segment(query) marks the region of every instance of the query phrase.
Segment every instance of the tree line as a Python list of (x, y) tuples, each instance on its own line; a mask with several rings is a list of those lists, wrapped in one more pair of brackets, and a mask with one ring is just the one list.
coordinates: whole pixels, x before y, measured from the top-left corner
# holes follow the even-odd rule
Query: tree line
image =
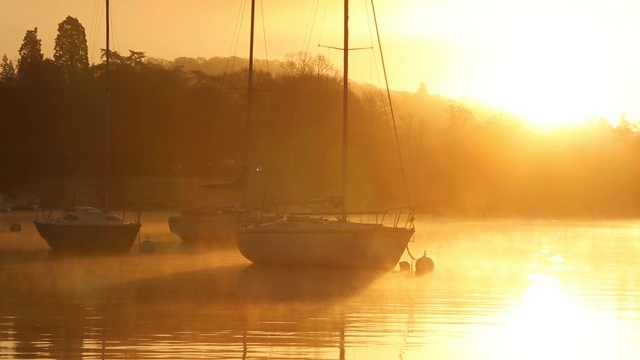
[[(172, 61), (147, 58), (143, 51), (110, 52), (108, 98), (104, 56), (99, 64), (89, 64), (85, 30), (78, 20), (69, 16), (59, 24), (52, 60), (43, 56), (37, 28), (26, 31), (16, 65), (4, 54), (0, 69), (0, 157), (4, 169), (0, 187), (3, 192), (15, 185), (57, 180), (104, 177), (106, 158), (113, 178), (140, 177), (192, 177), (222, 180), (232, 179), (247, 163), (252, 196), (272, 200), (316, 198), (335, 195), (340, 191), (342, 128), (342, 81), (339, 71), (325, 57), (295, 52), (278, 61), (256, 61), (250, 123), (247, 116), (247, 58), (178, 58)], [(535, 130), (513, 115), (429, 93), (424, 85), (414, 92), (392, 92), (394, 119), (389, 115), (387, 95), (379, 87), (351, 82), (349, 135), (349, 174), (350, 200), (357, 205), (379, 207), (403, 205), (406, 197), (420, 211), (436, 215), (529, 216), (632, 216), (640, 214), (640, 138), (637, 125), (622, 118), (615, 128), (605, 118), (554, 130)], [(108, 131), (109, 153), (105, 152)]]

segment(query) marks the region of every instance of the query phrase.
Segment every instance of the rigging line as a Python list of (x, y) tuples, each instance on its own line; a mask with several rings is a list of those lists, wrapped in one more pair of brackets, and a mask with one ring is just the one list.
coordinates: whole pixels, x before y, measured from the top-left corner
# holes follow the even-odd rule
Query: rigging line
[[(304, 65), (308, 60), (308, 49), (311, 39), (312, 30), (315, 24), (319, 0), (315, 0), (310, 12), (303, 42), (302, 47), (303, 50), (297, 54), (292, 54), (291, 58), (291, 62), (295, 65), (298, 60), (303, 62)], [(302, 78), (303, 77), (297, 76), (299, 78), (294, 79), (295, 83), (294, 97), (291, 99), (292, 109), (290, 119), (293, 122), (298, 110), (298, 100), (300, 93)], [(292, 76), (296, 76), (295, 67)]]
[[(333, 49), (340, 50), (340, 54), (342, 54), (344, 49), (342, 48), (344, 47), (321, 45), (321, 41), (323, 37), (324, 27), (327, 17), (328, 0), (325, 0), (324, 5), (322, 17), (321, 28), (318, 38), (318, 48), (322, 47), (327, 48), (330, 50)], [(351, 48), (348, 50), (361, 50), (358, 48)], [(328, 58), (330, 58), (330, 55), (328, 55)]]
[(325, 0), (324, 5), (323, 13), (322, 17), (323, 21), (322, 20), (321, 24), (318, 41), (319, 42), (318, 46), (320, 46), (320, 39), (322, 39), (324, 30), (324, 26), (326, 17), (327, 9), (327, 3), (329, 3)]
[[(318, 39), (318, 46), (317, 44), (318, 49), (317, 53), (320, 54), (320, 53), (319, 49), (323, 46), (321, 46), (320, 42), (323, 36), (324, 28), (324, 19), (326, 19), (327, 0), (326, 2), (325, 0), (324, 6), (323, 13), (322, 17), (323, 21), (321, 21), (320, 29)], [(326, 58), (330, 61), (330, 55), (329, 57), (330, 51), (332, 49), (327, 49), (327, 54)]]
[[(367, 47), (363, 47), (353, 48), (350, 47), (348, 50), (350, 51), (359, 50), (373, 50), (373, 47), (371, 46)], [(330, 49), (339, 50), (341, 51), (345, 48), (341, 47), (338, 47), (322, 45), (318, 45), (318, 47), (321, 47)]]
[(406, 200), (409, 205), (410, 199), (408, 191), (407, 181), (399, 141), (397, 129), (393, 107), (391, 99), (391, 95), (389, 87), (387, 74), (384, 60), (380, 36), (378, 28), (377, 18), (374, 6), (373, 0), (371, 0), (371, 3), (376, 32), (381, 60), (387, 93), (388, 100), (391, 113), (392, 123), (393, 121), (394, 132), (400, 165), (403, 180), (405, 191)]
[[(370, 74), (369, 78), (372, 84), (374, 84), (373, 79), (375, 76), (376, 82), (374, 83), (378, 85), (378, 92), (373, 85), (371, 89), (373, 97), (380, 103), (380, 107), (384, 114), (385, 120), (394, 115), (389, 113), (389, 109), (385, 105), (386, 100), (382, 88), (381, 84), (380, 73), (377, 61), (376, 54), (375, 50), (373, 46), (374, 42), (373, 35), (371, 31), (372, 26), (371, 21), (371, 17), (369, 12), (369, 8), (366, 0), (364, 2), (364, 7), (368, 10), (364, 13), (366, 13), (367, 21), (369, 32), (369, 37), (371, 46), (372, 54), (370, 61)], [(371, 8), (371, 12), (375, 11)]]
[[(344, 43), (342, 47), (336, 47), (321, 45), (321, 41), (324, 35), (324, 26), (326, 22), (327, 16), (328, 2), (329, 1), (325, 0), (322, 12), (320, 24), (320, 28), (318, 36), (318, 42), (317, 49), (323, 48), (327, 49), (326, 59), (331, 65), (331, 49), (339, 50), (342, 55), (344, 52)], [(334, 93), (333, 101), (329, 101), (329, 106), (323, 107), (323, 114), (326, 119), (331, 118), (331, 114), (336, 114), (339, 118), (340, 114), (339, 111), (342, 108), (338, 108), (338, 103), (343, 100), (342, 94), (339, 90)], [(318, 4), (316, 7), (316, 17), (319, 10), (320, 4), (318, 0)], [(319, 87), (316, 90), (319, 94), (321, 90)], [(322, 55), (319, 50), (316, 55)], [(316, 20), (314, 16), (314, 24)]]
[(93, 49), (91, 61), (93, 63), (95, 58), (96, 48), (98, 53), (98, 63), (101, 59), (100, 48), (96, 46), (97, 42), (98, 31), (99, 25), (99, 20), (97, 19), (102, 19), (102, 14), (101, 10), (104, 10), (104, 8), (101, 4), (102, 0), (95, 0), (94, 5), (94, 10), (92, 16), (90, 36), (90, 42), (92, 51)]
[(267, 50), (267, 42), (265, 22), (263, 1), (261, 0), (260, 1), (260, 6), (262, 22), (262, 28), (263, 36), (264, 48), (265, 54), (266, 68), (267, 73), (270, 73), (269, 66), (269, 58)]
[[(109, 23), (111, 31), (110, 30), (112, 37), (112, 41), (110, 42), (114, 45), (110, 48), (113, 49), (117, 49), (115, 50), (110, 50), (110, 52), (118, 52), (118, 48), (120, 50), (118, 34), (117, 36), (116, 22), (114, 18), (115, 11), (112, 10), (113, 6), (113, 5), (110, 4), (109, 9), (109, 19), (110, 19)], [(119, 55), (123, 56), (122, 54)]]
[[(237, 55), (239, 41), (240, 37), (240, 30), (242, 26), (243, 21), (246, 8), (246, 1), (243, 1), (238, 14), (236, 22), (236, 26), (234, 30), (235, 45), (232, 40), (232, 45), (229, 54), (229, 58), (232, 59), (231, 63), (231, 68), (235, 68), (236, 53)], [(226, 72), (229, 70), (229, 61), (228, 59)], [(231, 57), (231, 53), (233, 53), (233, 57)]]
[[(289, 74), (294, 82), (294, 88), (293, 95), (289, 101), (291, 105), (291, 111), (287, 112), (286, 120), (289, 122), (289, 126), (285, 126), (284, 132), (289, 135), (291, 134), (299, 111), (298, 100), (300, 98), (301, 84), (302, 78), (296, 74), (295, 66), (300, 57), (304, 56), (306, 59), (306, 55), (303, 51), (299, 51), (297, 54), (293, 53), (290, 54), (290, 61), (293, 65), (293, 69), (291, 74)], [(317, 12), (318, 0), (314, 0), (310, 10), (301, 49), (307, 49), (311, 40), (312, 29), (314, 25)], [(286, 144), (288, 152), (288, 164), (285, 177), (288, 183), (285, 189), (285, 197), (289, 198), (291, 189), (290, 182), (293, 172), (293, 161), (294, 153), (292, 150), (293, 145), (289, 140)], [(284, 138), (290, 139), (291, 135)], [(286, 60), (289, 54), (285, 55)]]
[[(223, 88), (225, 85), (225, 83), (229, 73), (230, 63), (235, 60), (235, 56), (237, 53), (238, 44), (240, 35), (240, 29), (241, 29), (245, 11), (246, 7), (246, 1), (242, 1), (240, 5), (236, 18), (236, 22), (232, 36), (231, 43), (227, 57), (227, 61), (224, 73), (223, 82)], [(230, 67), (233, 68), (233, 65)], [(235, 55), (232, 57), (231, 55)]]
[[(214, 86), (213, 95), (213, 114), (216, 114), (220, 108), (223, 101), (224, 91), (227, 87), (227, 83), (229, 79), (229, 71), (230, 63), (232, 62), (231, 55), (234, 51), (234, 44), (236, 48), (237, 53), (237, 44), (243, 16), (246, 5), (246, 1), (240, 2), (240, 3), (240, 5), (236, 17), (236, 22), (232, 36), (224, 70), (221, 76), (221, 82), (220, 86)], [(201, 188), (198, 186), (195, 197), (197, 202)], [(207, 190), (203, 190), (203, 198)], [(215, 115), (213, 115), (213, 119), (216, 119)], [(235, 62), (235, 55), (233, 60)], [(217, 76), (216, 74), (211, 76)]]
[[(224, 71), (222, 75), (222, 81), (221, 85), (218, 89), (216, 99), (214, 106), (215, 110), (219, 108), (222, 101), (222, 96), (223, 90), (227, 88), (227, 83), (229, 80), (229, 75), (230, 69), (235, 66), (231, 63), (235, 63), (235, 55), (237, 52), (238, 43), (240, 35), (240, 30), (244, 16), (246, 5), (246, 0), (240, 3), (236, 17), (236, 22), (232, 36), (231, 41), (230, 47), (228, 53)], [(233, 54), (234, 56), (230, 56)]]
[[(378, 71), (377, 62), (375, 56), (375, 51), (373, 47), (374, 42), (373, 37), (371, 30), (372, 26), (371, 25), (371, 18), (370, 14), (368, 10), (367, 2), (368, 1), (364, 0), (364, 6), (367, 11), (365, 11), (366, 16), (367, 20), (367, 28), (369, 31), (369, 40), (371, 45), (372, 55), (370, 61), (370, 79), (373, 79), (373, 73), (375, 72), (378, 85), (380, 83), (380, 75)], [(373, 83), (373, 81), (370, 82)]]
[(312, 4), (310, 15), (309, 13), (309, 18), (305, 35), (303, 41), (302, 47), (303, 51), (307, 52), (310, 46), (312, 34), (313, 34), (313, 29), (315, 26), (317, 14), (318, 12), (319, 0), (315, 0), (313, 6)]
[(272, 103), (273, 103), (273, 98), (271, 88), (271, 83), (272, 85), (270, 74), (269, 58), (267, 50), (266, 22), (265, 20), (264, 13), (265, 13), (264, 8), (263, 2), (264, 1), (260, 0), (260, 8), (262, 21), (263, 33), (263, 38), (265, 55), (266, 71), (268, 76), (267, 77), (268, 95), (272, 122), (275, 117), (274, 115)]
[[(294, 65), (298, 61), (308, 62), (308, 51), (311, 41), (313, 30), (315, 26), (319, 4), (319, 0), (315, 0), (311, 7), (302, 47), (302, 53), (294, 54), (290, 57)], [(301, 85), (302, 79), (301, 75), (296, 78), (295, 68), (293, 73), (291, 74), (294, 80), (294, 84), (295, 86), (292, 98), (290, 100), (292, 111), (288, 112), (288, 120), (291, 124), (284, 130), (289, 134), (291, 134), (293, 126), (300, 110), (299, 101), (302, 84)], [(292, 150), (292, 145), (290, 142), (288, 145), (288, 158), (289, 156), (286, 179), (289, 181), (293, 176), (293, 161), (294, 153)], [(285, 190), (285, 196), (289, 199), (291, 188), (290, 183)]]

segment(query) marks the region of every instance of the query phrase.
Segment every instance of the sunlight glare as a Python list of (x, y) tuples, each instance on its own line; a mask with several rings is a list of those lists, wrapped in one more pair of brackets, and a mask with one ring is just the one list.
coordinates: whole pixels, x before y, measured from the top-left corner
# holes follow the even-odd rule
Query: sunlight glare
[[(519, 359), (585, 359), (618, 358), (625, 355), (627, 349), (622, 345), (627, 341), (628, 329), (625, 325), (610, 314), (598, 312), (588, 308), (577, 297), (569, 295), (563, 288), (560, 282), (554, 275), (544, 274), (529, 274), (530, 285), (518, 306), (512, 309), (505, 344), (509, 352)], [(606, 343), (610, 345), (603, 348), (609, 353), (601, 353), (602, 347), (591, 347), (591, 344)], [(555, 257), (552, 261), (557, 262), (560, 257)]]
[(530, 275), (529, 278), (532, 283), (524, 297), (521, 305), (516, 311), (513, 318), (513, 329), (510, 333), (511, 338), (509, 344), (522, 356), (533, 359), (546, 358), (576, 358), (576, 353), (581, 347), (585, 334), (578, 305), (563, 291), (557, 279), (551, 275)]
[(513, 18), (507, 36), (508, 59), (498, 79), (496, 101), (508, 108), (524, 116), (526, 120), (540, 126), (554, 126), (582, 122), (590, 117), (603, 115), (610, 111), (609, 98), (614, 70), (610, 51), (601, 36), (576, 18), (564, 17), (538, 17)]
[[(437, 71), (415, 69), (415, 75), (431, 78), (426, 83), (428, 88), (437, 88), (448, 96), (477, 99), (505, 111), (519, 115), (530, 124), (546, 128), (569, 125), (604, 117), (611, 123), (616, 123), (623, 111), (629, 115), (635, 107), (630, 87), (636, 78), (623, 70), (625, 63), (637, 56), (628, 44), (636, 42), (631, 35), (606, 22), (610, 14), (602, 14), (603, 7), (593, 4), (579, 12), (566, 2), (541, 1), (526, 7), (510, 6), (498, 1), (490, 1), (477, 4), (459, 1), (443, 2), (428, 5), (416, 1), (411, 3), (412, 11), (407, 11), (392, 28), (396, 31), (430, 43), (429, 47), (411, 47), (429, 67), (437, 67)], [(457, 13), (454, 23), (446, 14)], [(457, 10), (463, 7), (468, 10), (463, 13)]]

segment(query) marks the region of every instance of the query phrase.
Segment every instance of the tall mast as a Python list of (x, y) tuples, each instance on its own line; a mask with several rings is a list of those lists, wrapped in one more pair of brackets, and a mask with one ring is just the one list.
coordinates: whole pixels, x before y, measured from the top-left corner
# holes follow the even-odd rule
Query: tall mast
[(254, 37), (255, 15), (255, 0), (252, 0), (251, 5), (251, 15), (250, 38), (249, 56), (248, 81), (248, 88), (247, 99), (248, 103), (247, 118), (247, 129), (246, 134), (247, 140), (245, 144), (247, 152), (246, 151), (245, 155), (248, 159), (249, 141), (249, 127), (251, 118), (252, 106), (252, 95), (253, 77)]
[(109, 37), (110, 29), (109, 24), (110, 20), (109, 13), (110, 10), (109, 5), (109, 0), (106, 0), (106, 62), (105, 77), (106, 81), (105, 110), (105, 173), (104, 206), (104, 210), (108, 212), (109, 204), (109, 119), (110, 97), (109, 78), (110, 56)]
[(343, 51), (344, 55), (343, 74), (343, 134), (342, 155), (343, 159), (342, 180), (342, 208), (341, 219), (346, 222), (347, 218), (347, 168), (348, 170), (347, 161), (347, 147), (348, 111), (348, 93), (349, 89), (348, 84), (348, 71), (349, 53), (348, 44), (349, 40), (348, 25), (349, 10), (348, 5), (348, 0), (344, 0), (344, 38)]
[[(254, 49), (254, 37), (255, 15), (255, 0), (251, 0), (251, 5), (250, 37), (249, 52), (248, 84), (247, 97), (247, 110), (246, 119), (245, 142), (245, 152), (244, 171), (248, 171), (249, 162), (250, 140), (250, 130), (252, 109), (253, 75)], [(246, 191), (243, 191), (243, 205), (245, 205), (245, 201)], [(248, 182), (248, 175), (242, 180)]]

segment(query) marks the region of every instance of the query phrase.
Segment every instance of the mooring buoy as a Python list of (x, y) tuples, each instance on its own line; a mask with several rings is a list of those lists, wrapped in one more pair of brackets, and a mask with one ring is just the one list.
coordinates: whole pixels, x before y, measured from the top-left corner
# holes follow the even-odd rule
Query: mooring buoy
[(403, 261), (399, 263), (400, 271), (402, 272), (406, 272), (410, 270), (410, 263), (406, 261)]
[(21, 225), (18, 223), (12, 223), (10, 226), (10, 231), (13, 232), (17, 232), (21, 231)]
[(434, 270), (434, 263), (432, 259), (426, 256), (426, 251), (425, 251), (422, 257), (417, 260), (415, 266), (415, 271), (416, 275), (421, 275), (430, 272)]
[(146, 254), (154, 253), (156, 248), (154, 242), (150, 240), (150, 236), (147, 236), (146, 240), (145, 240), (139, 245), (139, 249), (140, 253), (148, 253)]

